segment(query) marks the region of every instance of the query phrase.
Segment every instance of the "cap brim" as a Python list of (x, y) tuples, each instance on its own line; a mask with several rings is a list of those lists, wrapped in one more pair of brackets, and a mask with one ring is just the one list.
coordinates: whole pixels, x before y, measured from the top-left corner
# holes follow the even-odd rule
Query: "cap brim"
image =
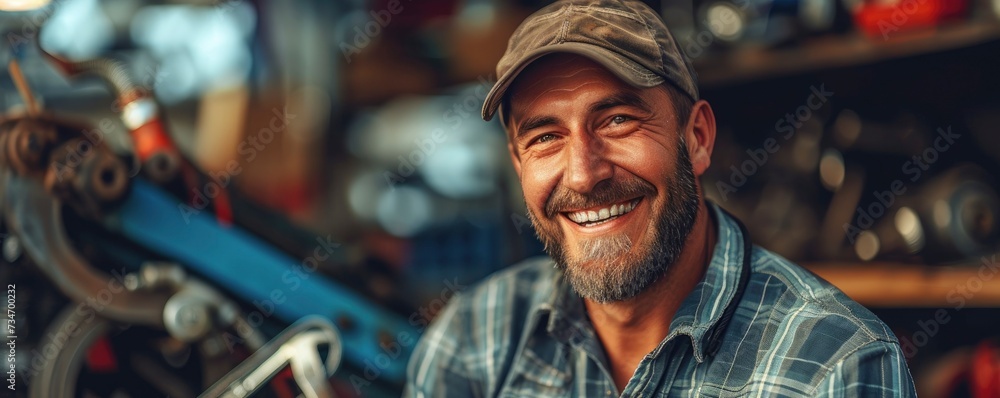
[(602, 65), (624, 81), (629, 84), (636, 87), (653, 87), (666, 82), (664, 78), (650, 71), (645, 67), (619, 54), (599, 46), (580, 42), (564, 42), (539, 48), (525, 55), (518, 64), (498, 80), (486, 97), (482, 111), (482, 118), (487, 121), (491, 120), (496, 113), (506, 92), (519, 74), (531, 63), (546, 55), (556, 53), (568, 53), (584, 56)]

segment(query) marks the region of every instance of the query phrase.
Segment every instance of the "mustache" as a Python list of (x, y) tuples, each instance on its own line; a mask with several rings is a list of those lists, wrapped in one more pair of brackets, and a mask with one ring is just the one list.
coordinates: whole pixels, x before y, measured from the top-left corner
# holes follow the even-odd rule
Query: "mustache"
[(561, 185), (557, 186), (547, 200), (544, 210), (547, 217), (552, 218), (561, 212), (572, 209), (579, 209), (619, 202), (641, 196), (650, 196), (655, 195), (656, 189), (651, 183), (634, 176), (629, 175), (599, 182), (590, 193), (584, 194), (574, 191)]

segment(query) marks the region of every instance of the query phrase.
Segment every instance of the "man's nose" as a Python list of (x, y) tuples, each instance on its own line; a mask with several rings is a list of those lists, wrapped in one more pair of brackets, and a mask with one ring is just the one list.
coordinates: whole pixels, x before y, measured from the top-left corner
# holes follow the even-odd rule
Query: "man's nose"
[(605, 159), (604, 144), (598, 139), (587, 133), (579, 133), (571, 136), (566, 155), (567, 164), (564, 173), (564, 183), (566, 187), (580, 193), (588, 193), (600, 182), (611, 178), (613, 174), (613, 165)]

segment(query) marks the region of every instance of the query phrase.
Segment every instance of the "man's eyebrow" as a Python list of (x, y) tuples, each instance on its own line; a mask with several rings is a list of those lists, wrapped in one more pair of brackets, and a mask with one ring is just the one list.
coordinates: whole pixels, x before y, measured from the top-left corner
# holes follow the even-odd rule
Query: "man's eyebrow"
[(519, 138), (523, 133), (531, 130), (537, 128), (549, 125), (557, 124), (559, 119), (553, 116), (540, 116), (532, 116), (525, 119), (518, 124), (517, 133), (515, 138)]
[(648, 102), (643, 99), (639, 94), (631, 91), (621, 91), (610, 96), (602, 100), (596, 102), (590, 105), (588, 111), (592, 113), (620, 106), (630, 106), (638, 108), (644, 111), (648, 112), (652, 109)]

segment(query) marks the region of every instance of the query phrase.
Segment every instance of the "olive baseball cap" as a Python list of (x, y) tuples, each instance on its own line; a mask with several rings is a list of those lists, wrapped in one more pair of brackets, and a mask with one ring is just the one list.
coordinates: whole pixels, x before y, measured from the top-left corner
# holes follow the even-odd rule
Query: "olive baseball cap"
[(498, 80), (486, 97), (482, 111), (483, 120), (491, 120), (516, 77), (535, 60), (552, 53), (569, 53), (584, 56), (602, 65), (624, 81), (636, 87), (653, 87), (668, 81), (696, 101), (699, 97), (695, 72), (658, 14), (638, 0), (569, 0), (558, 1), (539, 10), (523, 21), (510, 38), (507, 49), (497, 66)]

